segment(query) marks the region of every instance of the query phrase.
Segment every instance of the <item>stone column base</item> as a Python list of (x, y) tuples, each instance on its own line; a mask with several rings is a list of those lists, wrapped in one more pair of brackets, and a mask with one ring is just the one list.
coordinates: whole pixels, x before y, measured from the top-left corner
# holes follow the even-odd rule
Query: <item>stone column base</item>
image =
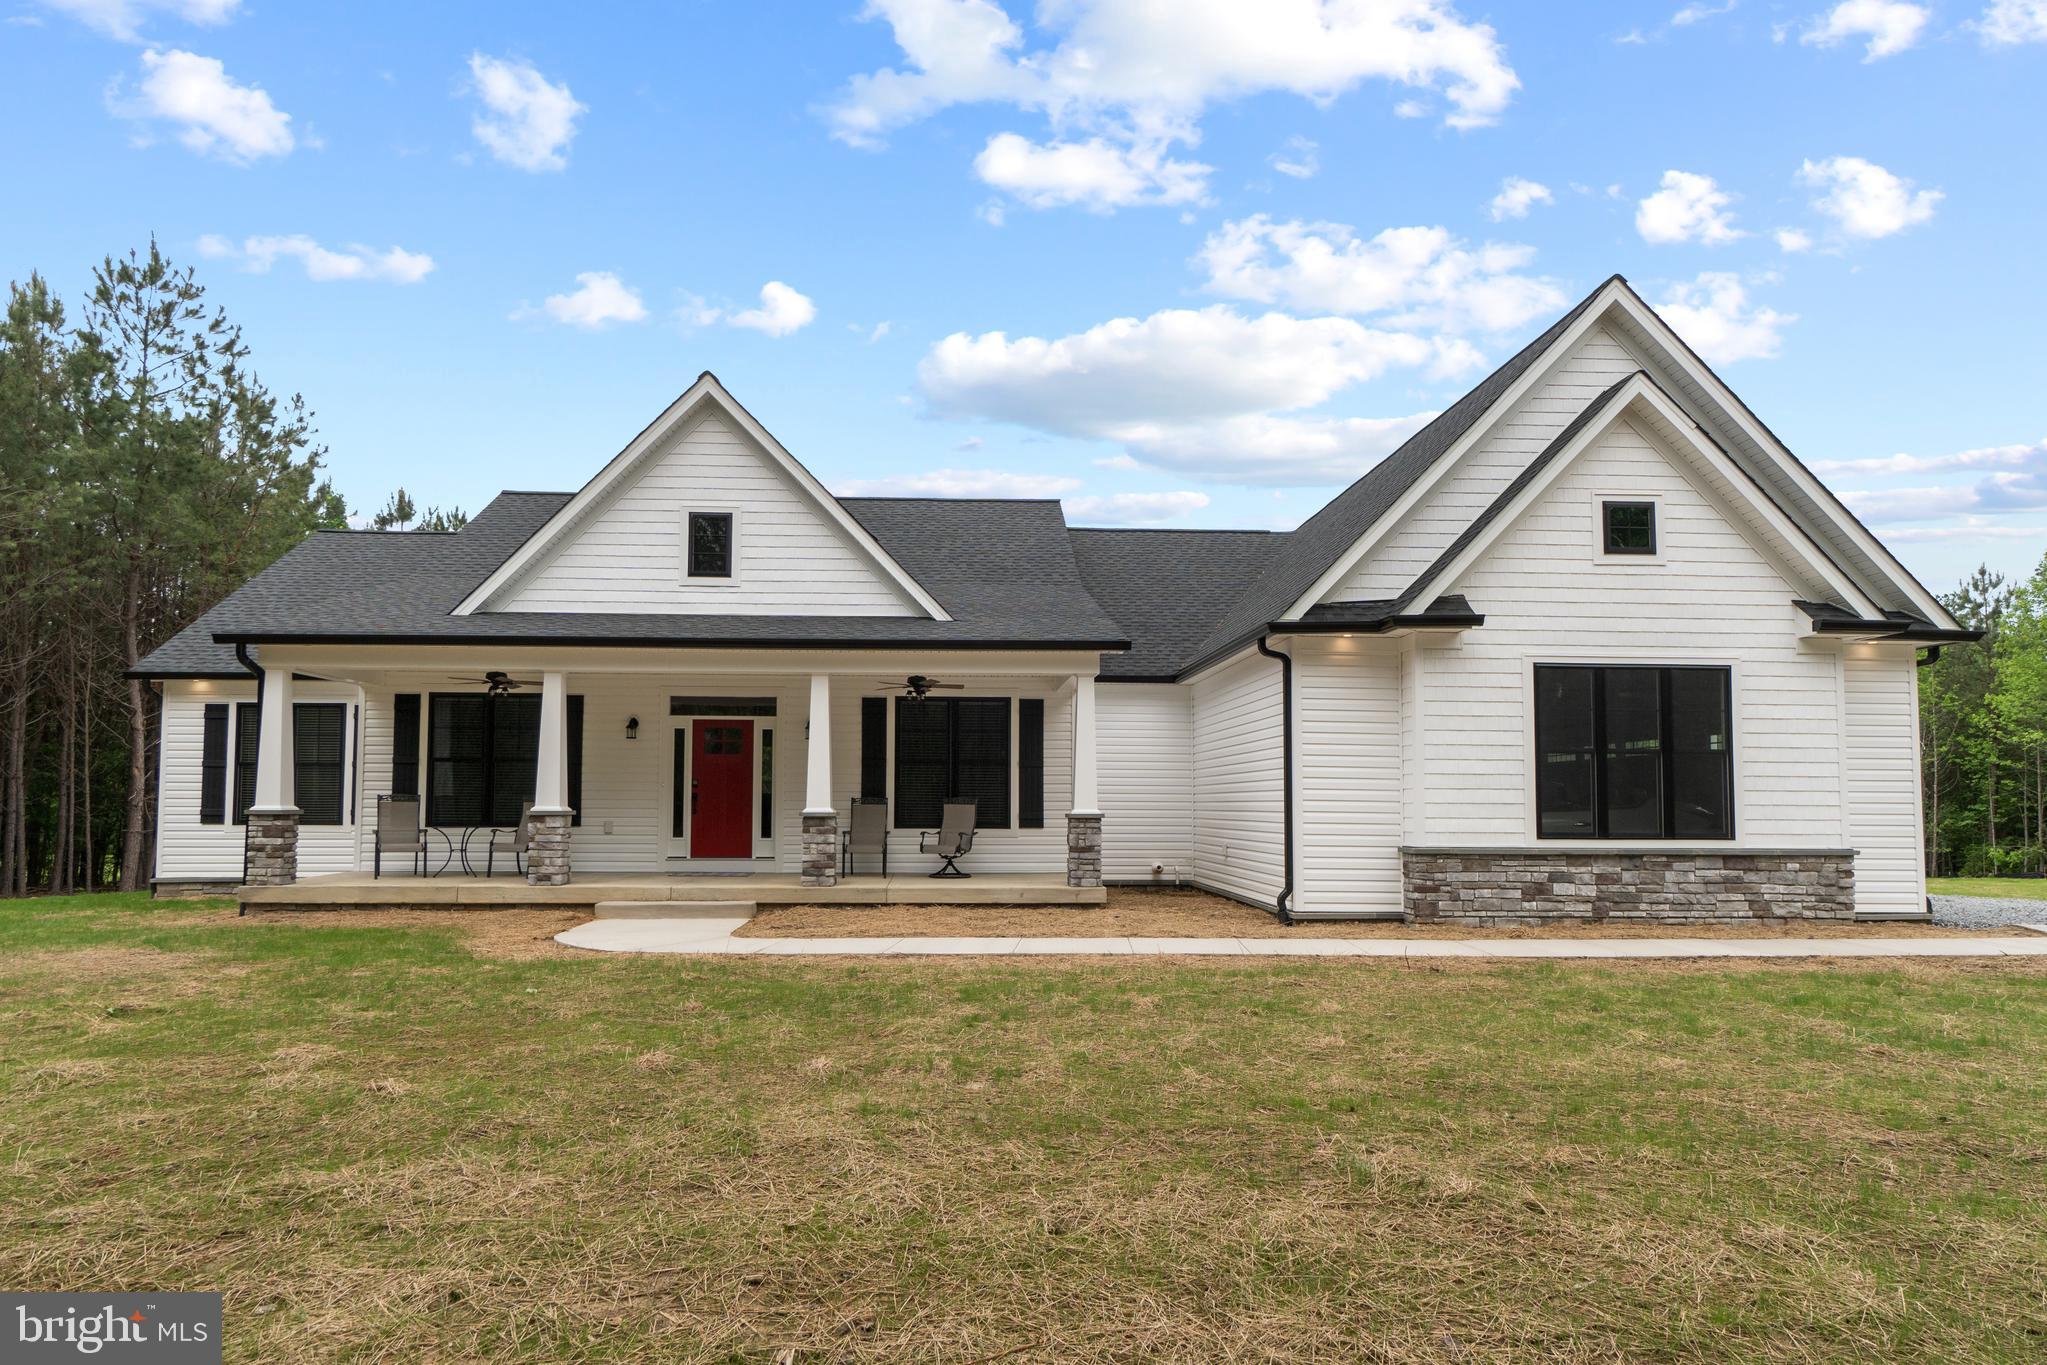
[(294, 884), (296, 878), (296, 850), (301, 812), (296, 808), (261, 810), (252, 808), (246, 814), (244, 883), (250, 886), (277, 886)]
[(800, 884), (807, 887), (828, 888), (836, 885), (840, 863), (840, 846), (839, 829), (835, 813), (817, 814), (805, 813), (802, 818), (802, 864)]
[(1101, 855), (1102, 815), (1069, 813), (1067, 817), (1067, 856), (1066, 863), (1067, 885), (1075, 887), (1095, 887), (1101, 885)]
[(529, 815), (532, 825), (526, 857), (526, 878), (529, 884), (539, 886), (558, 886), (570, 883), (570, 848), (572, 813), (565, 811), (543, 813), (536, 810)]

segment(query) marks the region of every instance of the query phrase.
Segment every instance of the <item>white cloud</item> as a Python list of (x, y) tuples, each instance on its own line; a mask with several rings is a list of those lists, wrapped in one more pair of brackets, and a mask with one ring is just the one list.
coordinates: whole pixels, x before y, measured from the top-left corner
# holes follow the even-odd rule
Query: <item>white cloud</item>
[(1872, 62), (1907, 50), (1916, 44), (1932, 13), (1928, 7), (1899, 0), (1844, 0), (1816, 19), (1801, 33), (1800, 42), (1829, 48), (1850, 39), (1867, 39), (1864, 62)]
[(1796, 316), (1751, 303), (1740, 277), (1730, 272), (1702, 272), (1693, 282), (1673, 284), (1657, 307), (1658, 313), (1708, 362), (1715, 365), (1775, 356), (1780, 350), (1782, 329), (1797, 320)]
[[(886, 319), (875, 324), (866, 331), (865, 343), (871, 345), (876, 343), (888, 336), (892, 328), (892, 323)], [(860, 330), (858, 324), (853, 324), (854, 330)]]
[(1100, 138), (1037, 144), (1013, 132), (994, 135), (974, 161), (975, 174), (985, 183), (1037, 209), (1078, 205), (1100, 213), (1131, 205), (1197, 202), (1204, 197), (1210, 167), (1200, 163), (1174, 160), (1165, 155), (1166, 143), (1157, 141), (1125, 146)]
[[(1396, 326), (1487, 332), (1509, 330), (1566, 304), (1564, 293), (1549, 279), (1520, 273), (1534, 258), (1532, 247), (1490, 244), (1472, 249), (1440, 227), (1391, 228), (1367, 240), (1340, 224), (1273, 221), (1262, 214), (1225, 224), (1208, 237), (1196, 259), (1208, 272), (1207, 291), (1228, 297), (1357, 315), (1385, 313)], [(1466, 347), (1458, 366), (1471, 358)]]
[(1985, 538), (2006, 539), (2031, 539), (2047, 542), (2047, 526), (2023, 526), (1996, 523), (1983, 518), (1969, 517), (1957, 526), (1886, 528), (1882, 537), (1885, 542), (1936, 542), (1961, 539), (1980, 540)]
[(1062, 502), (1068, 521), (1124, 526), (1143, 526), (1178, 520), (1209, 505), (1209, 495), (1194, 491), (1173, 491), (1169, 492), (1140, 492), (1067, 498)]
[(934, 345), (919, 367), (919, 388), (935, 413), (1008, 422), (1056, 435), (1117, 442), (1133, 460), (1227, 482), (1316, 484), (1347, 481), (1382, 456), (1426, 419), (1348, 419), (1276, 415), (1316, 406), (1345, 389), (1397, 368), (1425, 369), (1440, 360), (1440, 344), (1411, 334), (1373, 330), (1345, 317), (1296, 318), (1276, 312), (1250, 318), (1220, 304), (1203, 310), (1166, 310), (1142, 319), (1120, 318), (1060, 339), (956, 334)]
[(238, 261), (244, 269), (254, 273), (267, 273), (280, 258), (298, 259), (308, 279), (318, 282), (347, 281), (375, 281), (405, 284), (420, 283), (436, 266), (431, 256), (394, 247), (381, 251), (354, 243), (337, 250), (326, 248), (310, 237), (302, 234), (247, 237), (239, 246), (223, 236), (208, 234), (198, 240), (199, 253), (209, 258)]
[(1279, 173), (1298, 179), (1312, 178), (1320, 170), (1319, 145), (1311, 139), (1298, 135), (1288, 138), (1284, 148), (1268, 157), (1268, 163)]
[(1430, 114), (1431, 109), (1427, 100), (1409, 99), (1396, 103), (1393, 108), (1393, 112), (1396, 117), (1410, 120), (1424, 118)]
[(38, 0), (44, 7), (65, 14), (109, 36), (125, 41), (138, 41), (141, 27), (153, 15), (166, 14), (193, 24), (211, 26), (223, 24), (234, 18), (242, 0)]
[(1728, 0), (1723, 4), (1715, 5), (1708, 3), (1689, 3), (1673, 14), (1671, 21), (1672, 25), (1681, 27), (1691, 25), (1712, 17), (1727, 13), (1736, 8), (1737, 0)]
[(1813, 240), (1810, 234), (1801, 229), (1789, 228), (1781, 228), (1774, 231), (1774, 239), (1780, 250), (1788, 254), (1801, 253), (1810, 250), (1813, 245)]
[(773, 337), (786, 336), (809, 324), (816, 317), (816, 307), (811, 299), (781, 281), (768, 281), (760, 290), (760, 307), (731, 314), (727, 319), (729, 325), (758, 331)]
[(1882, 457), (1814, 461), (1810, 467), (1820, 474), (1874, 474), (1901, 475), (1951, 471), (1996, 470), (2029, 470), (2047, 472), (2047, 438), (2035, 443), (1977, 448), (1936, 456), (1919, 456), (1903, 453)]
[(1639, 202), (1635, 221), (1639, 234), (1649, 243), (1668, 244), (1696, 241), (1710, 246), (1727, 243), (1746, 235), (1733, 226), (1732, 216), (1727, 210), (1733, 199), (1708, 176), (1673, 169), (1665, 172), (1660, 182), (1661, 188)]
[(1994, 0), (1975, 25), (1981, 39), (1988, 47), (2029, 43), (2047, 43), (2047, 0)]
[(149, 49), (140, 56), (141, 74), (133, 99), (121, 93), (118, 86), (109, 92), (109, 107), (118, 116), (142, 120), (162, 120), (178, 125), (178, 140), (191, 151), (239, 164), (288, 153), (297, 145), (290, 126), (291, 116), (277, 109), (266, 92), (256, 87), (239, 85), (227, 76), (222, 62), (185, 51)]
[(1068, 476), (1016, 473), (1004, 470), (943, 468), (923, 473), (843, 481), (834, 488), (842, 496), (895, 496), (949, 498), (1053, 498), (1079, 490), (1082, 481)]
[(1915, 191), (1912, 182), (1860, 157), (1834, 157), (1817, 162), (1805, 160), (1797, 174), (1800, 181), (1813, 189), (1823, 191), (1813, 202), (1813, 208), (1833, 219), (1848, 236), (1869, 239), (1883, 238), (1931, 219), (1944, 194), (1938, 190)]
[(1546, 205), (1554, 203), (1554, 195), (1546, 185), (1518, 176), (1510, 176), (1503, 180), (1500, 192), (1489, 202), (1488, 213), (1493, 222), (1526, 218), (1534, 205)]
[[(1130, 203), (1178, 203), (1199, 195), (1197, 164), (1171, 160), (1170, 147), (1199, 143), (1201, 114), (1211, 102), (1270, 92), (1292, 93), (1325, 104), (1365, 81), (1378, 79), (1441, 94), (1450, 107), (1444, 122), (1463, 129), (1495, 122), (1520, 84), (1490, 26), (1464, 20), (1446, 0), (1269, 0), (1254, 6), (1234, 0), (1186, 0), (1167, 6), (1148, 0), (1063, 0), (1036, 8), (1037, 44), (995, 0), (870, 0), (863, 16), (889, 22), (904, 64), (853, 77), (823, 113), (835, 137), (852, 145), (875, 146), (891, 131), (961, 103), (1001, 103), (1044, 116), (1055, 136), (1043, 145), (1010, 133), (993, 140), (981, 156), (1047, 202), (1105, 208)], [(1060, 192), (1070, 182), (1128, 184), (1133, 174), (1151, 187), (1130, 198)], [(1109, 143), (1126, 155), (1120, 168), (1095, 145)]]
[(588, 109), (575, 99), (566, 83), (550, 83), (530, 62), (472, 54), (469, 60), (470, 90), (483, 105), (472, 121), (473, 134), (498, 160), (530, 172), (565, 170), (568, 148), (576, 133), (576, 119)]
[(590, 330), (598, 330), (613, 324), (639, 322), (649, 315), (638, 292), (625, 284), (612, 271), (580, 272), (575, 278), (579, 287), (573, 292), (548, 296), (538, 310), (523, 306), (511, 315), (516, 320), (543, 316), (554, 321)]

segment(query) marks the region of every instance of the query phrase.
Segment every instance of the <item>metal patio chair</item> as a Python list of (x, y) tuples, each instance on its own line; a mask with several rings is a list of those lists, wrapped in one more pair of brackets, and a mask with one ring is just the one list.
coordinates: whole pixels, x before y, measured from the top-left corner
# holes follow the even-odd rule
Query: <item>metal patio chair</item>
[(516, 826), (512, 830), (492, 829), (486, 851), (486, 878), (492, 875), (495, 855), (501, 847), (510, 851), (516, 873), (524, 874), (523, 860), (530, 843), (531, 829), (530, 813), (534, 802), (522, 800), (520, 815)]
[[(428, 871), (429, 834), (436, 833), (421, 824), (421, 802), (419, 797), (382, 795), (376, 799), (377, 818), (373, 848), (373, 879), (380, 878), (382, 854), (387, 851), (410, 855), (415, 875), (431, 876), (437, 873)], [(442, 871), (448, 862), (444, 857)]]
[(888, 842), (887, 802), (885, 798), (861, 797), (853, 800), (850, 824), (842, 839), (841, 875), (852, 875), (859, 854), (879, 855), (882, 875), (887, 876)]
[(943, 860), (943, 867), (929, 875), (935, 878), (948, 877), (967, 878), (972, 875), (958, 870), (955, 860), (971, 851), (975, 837), (977, 817), (977, 802), (969, 800), (944, 802), (940, 830), (923, 833), (920, 837), (919, 849), (921, 853), (934, 854)]

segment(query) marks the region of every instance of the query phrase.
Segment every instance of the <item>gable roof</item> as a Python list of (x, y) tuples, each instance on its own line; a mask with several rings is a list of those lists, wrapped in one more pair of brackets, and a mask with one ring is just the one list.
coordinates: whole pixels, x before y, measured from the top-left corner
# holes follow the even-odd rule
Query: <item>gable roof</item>
[(833, 495), (707, 370), (578, 491), (540, 529), (464, 597), (452, 614), (466, 617), (505, 597), (510, 589), (579, 526), (601, 511), (613, 493), (626, 485), (641, 466), (658, 457), (665, 442), (699, 412), (709, 406), (722, 411), (798, 489), (891, 583), (927, 614), (942, 618), (946, 613), (926, 589), (859, 525)]
[(1087, 589), (1134, 642), (1129, 652), (1102, 660), (1102, 679), (1169, 681), (1182, 672), (1223, 611), (1240, 598), (1286, 540), (1286, 534), (1263, 531), (1154, 530), (1074, 528), (1070, 533), (1073, 551)]
[(1286, 543), (1263, 573), (1210, 631), (1188, 663), (1193, 666), (1243, 647), (1269, 623), (1281, 618), (1344, 552), (1438, 462), (1550, 348), (1619, 276), (1606, 280), (1557, 321), (1286, 537)]

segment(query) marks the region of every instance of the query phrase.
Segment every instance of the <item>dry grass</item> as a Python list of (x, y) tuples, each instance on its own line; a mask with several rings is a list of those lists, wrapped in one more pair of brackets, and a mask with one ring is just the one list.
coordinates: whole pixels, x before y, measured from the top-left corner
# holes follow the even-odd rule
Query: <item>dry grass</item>
[(2047, 963), (1574, 964), (1204, 961), (768, 961), (527, 956), (542, 920), (476, 915), (185, 916), (108, 899), (0, 908), (0, 1282), (22, 1288), (215, 1288), (225, 1292), (230, 1361), (528, 1362), (927, 1361), (2031, 1361), (2047, 1342)]
[(1583, 922), (1527, 927), (1416, 926), (1394, 921), (1305, 921), (1289, 927), (1268, 912), (1198, 890), (1112, 888), (1105, 906), (876, 905), (764, 906), (737, 936), (799, 938), (836, 937), (1020, 936), (1086, 938), (1100, 937), (1401, 938), (1444, 939), (1489, 938), (1666, 938), (1900, 937), (1980, 936), (1986, 931), (1945, 929), (1931, 926), (1784, 921), (1729, 926)]

